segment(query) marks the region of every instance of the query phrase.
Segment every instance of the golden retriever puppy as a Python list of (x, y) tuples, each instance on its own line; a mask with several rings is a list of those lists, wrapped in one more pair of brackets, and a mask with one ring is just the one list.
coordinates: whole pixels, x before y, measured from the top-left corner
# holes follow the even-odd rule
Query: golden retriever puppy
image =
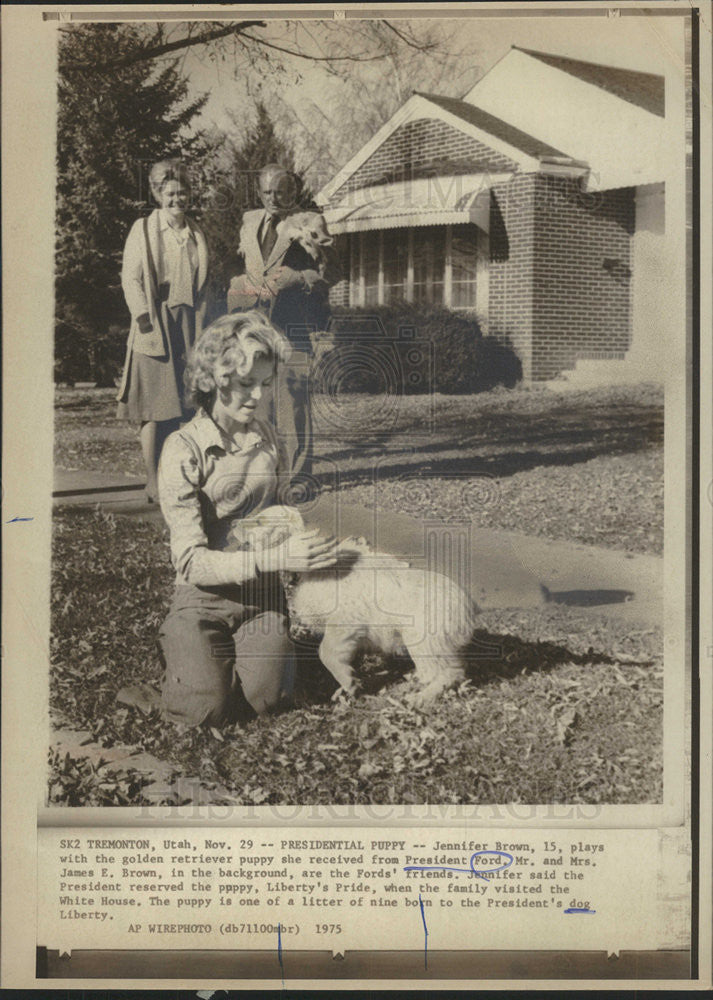
[[(412, 659), (420, 689), (408, 699), (415, 707), (425, 706), (446, 689), (464, 677), (464, 650), (472, 638), (478, 607), (450, 577), (414, 566), (394, 556), (373, 551), (364, 539), (347, 539), (339, 544), (339, 562), (335, 568), (298, 575), (292, 591), (292, 612), (300, 623), (324, 634), (319, 649), (319, 658), (345, 691), (352, 694), (356, 688), (353, 670), (354, 660), (359, 649), (368, 646), (389, 654), (406, 650)], [(235, 547), (256, 548), (281, 544), (293, 532), (304, 527), (302, 519), (297, 509), (283, 506), (270, 508), (241, 522), (234, 531)]]

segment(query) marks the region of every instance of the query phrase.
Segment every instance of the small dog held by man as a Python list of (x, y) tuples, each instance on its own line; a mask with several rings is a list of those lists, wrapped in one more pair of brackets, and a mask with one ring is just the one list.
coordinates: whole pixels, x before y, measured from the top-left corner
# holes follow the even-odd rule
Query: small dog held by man
[[(370, 647), (389, 655), (406, 651), (413, 661), (419, 689), (407, 699), (415, 707), (423, 707), (465, 677), (465, 650), (471, 640), (479, 610), (467, 593), (446, 575), (413, 566), (395, 556), (373, 551), (365, 540), (351, 538), (339, 543), (339, 561), (336, 568), (298, 575), (291, 590), (291, 611), (300, 624), (323, 634), (318, 657), (346, 693), (354, 694), (357, 687), (353, 668), (359, 651)], [(297, 508), (276, 505), (242, 521), (235, 530), (232, 542), (235, 548), (258, 549), (280, 545), (292, 533), (304, 529), (304, 522)]]
[(298, 242), (317, 264), (322, 263), (325, 248), (332, 246), (334, 241), (332, 236), (328, 233), (323, 216), (317, 212), (306, 211), (291, 214), (283, 220), (278, 228), (284, 227), (290, 242)]

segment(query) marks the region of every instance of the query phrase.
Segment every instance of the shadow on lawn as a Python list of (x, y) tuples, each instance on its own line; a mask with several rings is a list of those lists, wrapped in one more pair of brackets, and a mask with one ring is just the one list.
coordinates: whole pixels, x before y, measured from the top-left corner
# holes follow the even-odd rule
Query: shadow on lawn
[[(497, 635), (478, 628), (464, 654), (466, 678), (479, 687), (505, 680), (510, 680), (524, 673), (547, 672), (565, 663), (580, 665), (617, 663), (616, 659), (600, 652), (577, 653), (562, 645), (547, 641), (527, 642), (511, 635)], [(357, 662), (355, 672), (359, 679), (359, 694), (364, 695), (376, 695), (397, 684), (413, 671), (413, 663), (408, 655), (388, 657), (366, 653)], [(338, 689), (337, 683), (322, 665), (317, 656), (317, 646), (306, 640), (300, 647), (296, 694), (297, 705), (328, 701)]]
[[(342, 486), (354, 485), (372, 477), (376, 468), (381, 480), (422, 469), (434, 473), (482, 474), (508, 476), (540, 466), (578, 464), (602, 455), (627, 454), (648, 449), (662, 442), (663, 414), (652, 415), (651, 408), (611, 406), (589, 410), (580, 408), (560, 408), (542, 415), (518, 412), (484, 416), (476, 433), (463, 433), (463, 426), (441, 427), (432, 435), (414, 428), (410, 440), (403, 429), (377, 435), (378, 440), (355, 439), (353, 447), (340, 446), (329, 452), (330, 435), (317, 432), (314, 448), (323, 461), (340, 467), (340, 482)], [(461, 457), (444, 457), (443, 451), (457, 451)], [(380, 461), (387, 452), (390, 460), (388, 465)], [(317, 479), (329, 473), (317, 469)]]
[[(551, 453), (532, 451), (515, 452), (486, 456), (473, 454), (467, 457), (445, 457), (439, 460), (428, 459), (429, 449), (423, 448), (414, 453), (399, 456), (401, 460), (387, 463), (378, 459), (370, 461), (366, 455), (362, 464), (354, 467), (339, 467), (339, 487), (343, 488), (386, 481), (401, 477), (411, 478), (414, 474), (447, 475), (452, 478), (454, 473), (463, 476), (507, 477), (539, 467), (570, 466), (585, 462), (604, 454), (617, 454), (625, 452), (590, 446), (569, 451), (563, 450)], [(332, 467), (327, 471), (320, 471), (318, 466), (314, 478), (319, 482), (332, 482), (334, 475)], [(435, 450), (443, 451), (443, 445), (437, 446)]]
[(502, 680), (511, 679), (523, 673), (546, 672), (566, 663), (585, 665), (593, 662), (610, 664), (616, 661), (610, 657), (598, 652), (576, 653), (565, 646), (548, 641), (528, 642), (511, 635), (494, 635), (478, 628), (465, 652), (465, 658), (467, 663), (466, 676), (479, 686)]

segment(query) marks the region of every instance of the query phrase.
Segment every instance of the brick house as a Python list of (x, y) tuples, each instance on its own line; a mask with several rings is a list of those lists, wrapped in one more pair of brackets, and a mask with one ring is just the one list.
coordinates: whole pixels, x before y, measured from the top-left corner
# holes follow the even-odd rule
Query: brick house
[(347, 275), (332, 291), (333, 304), (367, 306), (400, 300), (437, 304), (474, 313), (487, 333), (512, 346), (521, 360), (525, 380), (546, 380), (564, 373), (598, 366), (605, 379), (637, 374), (655, 377), (656, 344), (664, 342), (667, 249), (664, 226), (664, 193), (671, 148), (665, 126), (665, 77), (513, 47), (461, 100), (416, 92), (317, 195), (332, 232), (340, 235)]

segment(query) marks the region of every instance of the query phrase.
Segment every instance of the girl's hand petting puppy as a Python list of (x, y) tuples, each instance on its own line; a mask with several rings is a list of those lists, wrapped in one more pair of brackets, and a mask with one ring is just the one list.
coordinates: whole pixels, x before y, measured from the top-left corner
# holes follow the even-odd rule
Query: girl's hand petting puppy
[(329, 568), (337, 565), (337, 540), (332, 536), (324, 537), (320, 533), (318, 528), (307, 530), (301, 530), (291, 535), (280, 544), (271, 548), (256, 552), (256, 560), (259, 571), (263, 573), (282, 571), (291, 572), (307, 572)]

